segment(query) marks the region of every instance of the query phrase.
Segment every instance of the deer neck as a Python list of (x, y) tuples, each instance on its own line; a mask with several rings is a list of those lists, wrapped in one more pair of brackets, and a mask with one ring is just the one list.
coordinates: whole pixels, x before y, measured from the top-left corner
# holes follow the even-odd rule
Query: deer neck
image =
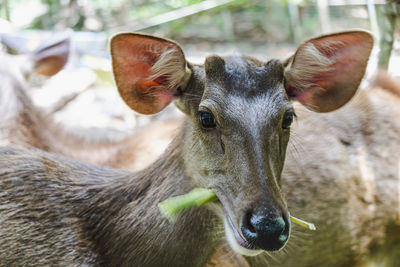
[(173, 196), (188, 193), (193, 187), (191, 180), (186, 174), (182, 157), (182, 137), (175, 139), (165, 153), (159, 159), (148, 168), (131, 176), (99, 187), (95, 193), (92, 192), (94, 199), (84, 213), (89, 222), (89, 228), (96, 247), (107, 264), (115, 266), (172, 266), (203, 266), (211, 256), (218, 243), (217, 232), (222, 226), (216, 215), (206, 207), (201, 207), (183, 212), (175, 223), (171, 223), (160, 215), (157, 204), (161, 201)]

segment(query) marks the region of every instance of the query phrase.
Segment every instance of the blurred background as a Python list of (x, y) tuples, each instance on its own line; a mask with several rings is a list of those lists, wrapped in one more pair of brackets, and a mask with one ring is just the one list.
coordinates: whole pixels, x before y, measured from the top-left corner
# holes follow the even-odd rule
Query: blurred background
[[(120, 31), (139, 31), (173, 39), (181, 44), (189, 61), (202, 64), (206, 55), (214, 53), (222, 54), (239, 53), (256, 57), (263, 60), (274, 58), (282, 59), (293, 53), (297, 45), (307, 38), (324, 33), (355, 28), (361, 28), (372, 32), (376, 38), (375, 48), (368, 69), (368, 75), (373, 75), (378, 66), (388, 70), (395, 75), (400, 75), (399, 13), (400, 5), (397, 1), (383, 0), (167, 0), (161, 1), (147, 0), (0, 0), (0, 35), (3, 51), (16, 54), (32, 52), (42, 41), (54, 38), (70, 38), (71, 43), (70, 53), (67, 66), (56, 75), (47, 79), (33, 75), (29, 78), (30, 94), (36, 104), (55, 116), (55, 120), (71, 127), (108, 127), (129, 132), (153, 120), (180, 116), (172, 106), (169, 111), (155, 116), (139, 116), (126, 107), (119, 98), (112, 78), (108, 42), (109, 37)], [(362, 86), (368, 86), (368, 79)]]

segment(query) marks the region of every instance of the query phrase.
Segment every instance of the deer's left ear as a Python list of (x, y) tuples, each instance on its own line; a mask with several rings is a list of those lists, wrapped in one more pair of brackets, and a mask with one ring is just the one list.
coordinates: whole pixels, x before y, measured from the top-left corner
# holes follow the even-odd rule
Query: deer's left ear
[(355, 93), (364, 75), (370, 53), (373, 46), (373, 39), (371, 35), (364, 31), (351, 31), (321, 36), (307, 41), (300, 45), (295, 54), (286, 61), (284, 74), (286, 91), (290, 99), (297, 100), (310, 109), (319, 112), (327, 112), (332, 111), (342, 106), (350, 100)]

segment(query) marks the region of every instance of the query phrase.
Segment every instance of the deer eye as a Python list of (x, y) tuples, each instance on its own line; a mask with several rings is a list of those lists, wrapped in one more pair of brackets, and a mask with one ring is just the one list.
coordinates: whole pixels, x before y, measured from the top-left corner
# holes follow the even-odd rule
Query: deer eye
[(216, 122), (214, 116), (209, 112), (199, 112), (199, 119), (201, 124), (203, 128), (209, 129), (217, 127), (216, 126)]
[(294, 111), (290, 110), (286, 112), (283, 119), (282, 124), (282, 128), (285, 129), (289, 129), (293, 121), (293, 119), (295, 116), (295, 115)]

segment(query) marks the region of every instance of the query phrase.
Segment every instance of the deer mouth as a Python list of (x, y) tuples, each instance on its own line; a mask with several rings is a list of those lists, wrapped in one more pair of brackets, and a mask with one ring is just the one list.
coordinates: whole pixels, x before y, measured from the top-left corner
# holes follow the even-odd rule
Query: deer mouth
[(224, 214), (226, 214), (224, 219), (225, 231), (228, 242), (233, 250), (238, 253), (243, 255), (250, 256), (255, 256), (263, 252), (263, 250), (258, 249), (256, 246), (246, 241), (246, 240), (240, 233), (234, 225), (231, 219), (227, 213)]

